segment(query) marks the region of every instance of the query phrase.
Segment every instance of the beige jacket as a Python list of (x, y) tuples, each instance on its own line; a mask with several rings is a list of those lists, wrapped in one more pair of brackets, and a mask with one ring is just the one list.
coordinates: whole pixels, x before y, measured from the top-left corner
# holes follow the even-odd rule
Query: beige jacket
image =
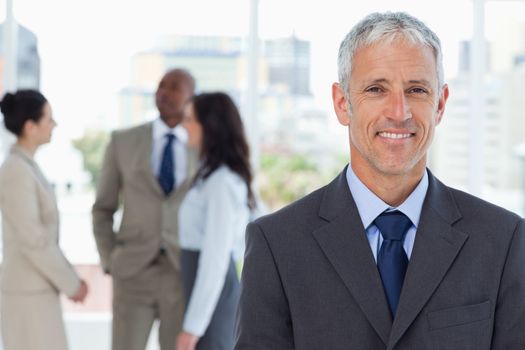
[(0, 204), (2, 215), (3, 247), (3, 254), (1, 288), (3, 293), (18, 294), (58, 291), (62, 292), (69, 296), (73, 296), (78, 290), (80, 282), (72, 266), (65, 258), (58, 245), (58, 239), (59, 217), (55, 198), (52, 188), (45, 178), (31, 155), (15, 144), (0, 169)]
[[(167, 197), (163, 193), (151, 169), (150, 163), (152, 142), (152, 123), (147, 123), (133, 128), (114, 132), (107, 148), (97, 188), (96, 199), (92, 209), (94, 234), (103, 268), (114, 276), (125, 278), (136, 275), (156, 257), (161, 246), (165, 247), (171, 262), (175, 268), (179, 268), (179, 249), (177, 211), (182, 199), (189, 187), (190, 178), (196, 167), (196, 157), (194, 152), (188, 151), (188, 175), (186, 181)], [(122, 219), (119, 227), (114, 229), (114, 214), (122, 207)]]

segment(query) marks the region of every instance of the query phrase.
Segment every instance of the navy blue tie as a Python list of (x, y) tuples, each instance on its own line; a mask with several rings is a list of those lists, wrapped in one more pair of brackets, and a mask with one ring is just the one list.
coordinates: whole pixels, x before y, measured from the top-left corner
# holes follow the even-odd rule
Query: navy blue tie
[(174, 187), (175, 182), (174, 169), (173, 142), (175, 138), (174, 134), (169, 133), (165, 135), (168, 139), (165, 145), (162, 155), (160, 169), (158, 179), (160, 185), (164, 192), (166, 196), (170, 194)]
[(401, 292), (408, 263), (408, 259), (405, 251), (403, 247), (403, 241), (406, 233), (412, 224), (409, 218), (398, 210), (390, 212), (384, 212), (377, 217), (374, 222), (380, 231), (384, 239), (377, 257), (377, 264), (385, 292), (392, 316), (395, 317), (396, 312)]

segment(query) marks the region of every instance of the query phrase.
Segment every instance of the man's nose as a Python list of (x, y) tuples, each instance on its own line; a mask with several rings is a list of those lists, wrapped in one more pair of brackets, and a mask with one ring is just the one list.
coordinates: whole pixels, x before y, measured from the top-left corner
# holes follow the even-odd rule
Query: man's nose
[(391, 119), (402, 121), (406, 120), (411, 118), (410, 106), (405, 95), (404, 90), (399, 92), (394, 92), (389, 96), (385, 112), (385, 116)]

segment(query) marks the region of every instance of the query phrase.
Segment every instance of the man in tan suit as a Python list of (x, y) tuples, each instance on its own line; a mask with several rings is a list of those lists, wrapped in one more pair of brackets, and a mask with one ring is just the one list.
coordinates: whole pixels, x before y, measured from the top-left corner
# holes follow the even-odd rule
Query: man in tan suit
[[(160, 118), (142, 125), (113, 133), (105, 155), (93, 209), (93, 227), (102, 266), (113, 278), (113, 307), (112, 350), (144, 350), (154, 319), (160, 319), (159, 342), (162, 350), (173, 350), (175, 346), (175, 336), (181, 329), (184, 302), (180, 276), (177, 210), (183, 197), (189, 186), (190, 175), (195, 167), (195, 157), (186, 150), (186, 133), (179, 124), (182, 118), (184, 104), (194, 94), (195, 82), (190, 73), (181, 69), (174, 69), (166, 73), (160, 82), (156, 94), (156, 104), (160, 114)], [(114, 230), (114, 214), (122, 205), (122, 220), (118, 230)]]

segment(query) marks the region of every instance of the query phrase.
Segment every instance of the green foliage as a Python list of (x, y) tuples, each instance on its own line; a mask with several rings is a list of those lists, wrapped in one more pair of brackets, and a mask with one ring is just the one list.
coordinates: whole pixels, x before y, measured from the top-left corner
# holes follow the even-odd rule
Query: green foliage
[(98, 181), (99, 176), (104, 154), (105, 148), (109, 140), (109, 135), (107, 132), (100, 130), (86, 130), (83, 136), (72, 141), (74, 147), (79, 151), (80, 151), (83, 157), (83, 162), (84, 168), (91, 176), (91, 184), (94, 186)]
[(296, 200), (304, 196), (314, 190), (326, 184), (342, 168), (332, 169), (325, 171), (320, 171), (318, 165), (309, 160), (307, 156), (299, 154), (287, 155), (289, 154), (262, 154), (260, 161), (261, 166), (258, 175), (258, 181), (261, 198), (265, 202), (269, 209), (276, 209)]

